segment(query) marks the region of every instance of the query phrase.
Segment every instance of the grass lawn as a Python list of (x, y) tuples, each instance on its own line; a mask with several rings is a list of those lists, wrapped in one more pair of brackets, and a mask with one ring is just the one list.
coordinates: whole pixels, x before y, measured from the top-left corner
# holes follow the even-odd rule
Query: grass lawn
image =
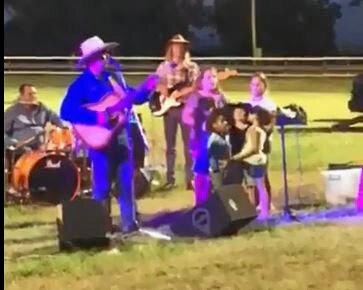
[[(80, 252), (72, 254), (52, 254), (57, 251), (55, 222), (56, 208), (35, 206), (19, 207), (5, 207), (5, 289), (222, 289), (360, 289), (363, 284), (363, 232), (360, 226), (335, 224), (324, 225), (296, 226), (249, 233), (234, 237), (213, 240), (173, 243), (150, 242), (145, 244), (127, 244), (119, 247), (120, 252), (113, 255), (106, 252)], [(287, 141), (288, 169), (292, 200), (307, 197), (311, 200), (323, 201), (323, 187), (320, 171), (330, 163), (354, 161), (363, 163), (363, 135), (350, 133), (318, 134), (302, 134), (288, 133)], [(338, 118), (353, 117), (346, 106), (351, 86), (351, 79), (279, 79), (271, 78), (271, 95), (279, 105), (294, 103), (304, 106), (312, 126), (312, 120), (319, 118)], [(32, 82), (37, 86), (41, 100), (57, 111), (70, 77), (18, 76), (5, 76), (4, 107), (15, 98), (18, 85), (22, 82)], [(192, 205), (192, 194), (179, 188), (167, 194), (144, 198), (137, 203), (142, 213), (154, 213), (165, 209), (173, 210)], [(164, 162), (164, 145), (161, 120), (151, 117), (146, 105), (136, 109), (143, 114), (144, 123), (152, 148), (149, 158), (155, 164)], [(271, 159), (271, 172), (274, 200), (277, 205), (282, 202), (280, 193), (282, 182), (279, 136), (276, 132)], [(229, 100), (244, 100), (247, 96), (247, 80), (243, 78), (227, 80), (223, 86)], [(177, 164), (178, 179), (182, 186), (182, 158), (179, 153)], [(129, 83), (135, 83), (139, 80), (133, 77)], [(178, 150), (181, 145), (178, 139)]]
[[(360, 289), (363, 282), (363, 249), (361, 245), (363, 238), (362, 228), (357, 225), (322, 224), (281, 228), (257, 232), (251, 232), (231, 238), (224, 238), (186, 243), (169, 243), (152, 241), (147, 243), (129, 243), (119, 246), (119, 252), (114, 254), (106, 252), (79, 252), (71, 254), (51, 254), (57, 251), (55, 229), (52, 225), (52, 209), (22, 208), (8, 208), (5, 217), (5, 255), (11, 260), (5, 260), (5, 277), (6, 289), (163, 289), (318, 289)], [(18, 221), (29, 221), (28, 227), (19, 227)]]

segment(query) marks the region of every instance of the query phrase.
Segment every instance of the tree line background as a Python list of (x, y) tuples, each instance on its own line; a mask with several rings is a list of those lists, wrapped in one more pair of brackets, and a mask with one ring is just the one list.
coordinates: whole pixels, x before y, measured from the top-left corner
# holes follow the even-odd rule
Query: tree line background
[[(251, 29), (250, 0), (215, 0), (215, 9), (208, 11), (203, 8), (202, 0), (54, 0), (5, 0), (3, 5), (10, 4), (16, 13), (14, 19), (4, 26), (4, 55), (70, 55), (76, 53), (80, 42), (89, 36), (98, 35), (106, 41), (119, 41), (122, 55), (158, 56), (162, 54), (165, 43), (173, 34), (180, 33), (189, 38), (188, 26), (191, 24), (198, 27), (211, 23), (216, 27), (221, 41), (221, 45), (206, 52), (191, 51), (195, 54), (246, 56), (251, 55)], [(339, 5), (329, 0), (257, 0), (257, 47), (263, 47), (263, 56), (318, 56), (339, 54), (335, 46), (334, 23), (341, 15)], [(360, 5), (363, 0), (350, 0), (352, 5)]]

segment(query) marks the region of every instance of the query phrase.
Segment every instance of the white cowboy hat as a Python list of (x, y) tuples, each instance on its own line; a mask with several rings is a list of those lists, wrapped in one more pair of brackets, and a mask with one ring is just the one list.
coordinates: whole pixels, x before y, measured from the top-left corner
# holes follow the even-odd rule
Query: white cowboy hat
[(181, 34), (178, 34), (174, 35), (170, 40), (169, 38), (168, 45), (169, 45), (173, 43), (189, 44), (189, 41), (184, 38)]
[(87, 59), (88, 59), (95, 54), (103, 51), (107, 51), (119, 45), (118, 43), (114, 42), (105, 43), (101, 38), (97, 36), (93, 36), (93, 37), (87, 39), (81, 43), (80, 48), (82, 54), (79, 60), (79, 63), (85, 63)]

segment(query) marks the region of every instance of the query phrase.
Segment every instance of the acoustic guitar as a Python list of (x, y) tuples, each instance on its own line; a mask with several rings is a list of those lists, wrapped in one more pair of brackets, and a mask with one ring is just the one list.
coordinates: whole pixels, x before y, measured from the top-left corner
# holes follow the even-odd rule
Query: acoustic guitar
[(74, 131), (81, 140), (89, 147), (95, 149), (101, 149), (107, 146), (114, 134), (120, 127), (124, 125), (127, 118), (128, 108), (131, 108), (130, 100), (127, 100), (127, 98), (121, 98), (119, 94), (115, 92), (111, 92), (102, 97), (97, 103), (84, 105), (84, 107), (92, 111), (99, 112), (107, 112), (109, 116), (109, 122), (106, 126), (94, 125), (77, 124), (73, 124)]
[[(133, 93), (129, 92), (125, 86), (118, 83), (111, 75), (109, 78), (110, 83), (113, 88), (113, 91), (103, 96), (100, 101), (90, 104), (85, 104), (84, 107), (92, 111), (99, 112), (106, 112), (109, 118), (109, 123), (105, 126), (97, 125), (73, 124), (74, 131), (78, 136), (88, 147), (99, 150), (107, 146), (115, 133), (127, 122), (130, 114), (132, 114), (132, 107), (134, 99)], [(148, 76), (140, 86), (146, 88), (158, 80), (158, 76), (152, 75)]]
[(98, 102), (84, 105), (84, 107), (92, 111), (99, 112), (107, 112), (109, 119), (107, 126), (96, 125), (76, 124), (72, 124), (75, 133), (88, 147), (99, 150), (107, 146), (116, 131), (125, 124), (128, 117), (128, 114), (132, 107), (132, 98), (121, 85), (119, 85), (115, 79), (111, 75), (109, 78), (110, 83), (114, 90), (111, 92), (104, 95)]

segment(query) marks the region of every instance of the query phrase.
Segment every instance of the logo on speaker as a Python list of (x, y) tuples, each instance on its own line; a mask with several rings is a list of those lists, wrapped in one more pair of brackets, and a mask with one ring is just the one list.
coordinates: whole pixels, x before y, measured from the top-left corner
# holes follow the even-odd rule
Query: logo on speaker
[(228, 203), (230, 206), (234, 211), (238, 211), (238, 209), (237, 205), (234, 200), (230, 199), (229, 198)]
[(211, 226), (210, 215), (208, 210), (204, 208), (199, 208), (195, 210), (192, 215), (192, 223), (195, 228), (201, 232), (207, 235), (210, 235), (211, 231)]

